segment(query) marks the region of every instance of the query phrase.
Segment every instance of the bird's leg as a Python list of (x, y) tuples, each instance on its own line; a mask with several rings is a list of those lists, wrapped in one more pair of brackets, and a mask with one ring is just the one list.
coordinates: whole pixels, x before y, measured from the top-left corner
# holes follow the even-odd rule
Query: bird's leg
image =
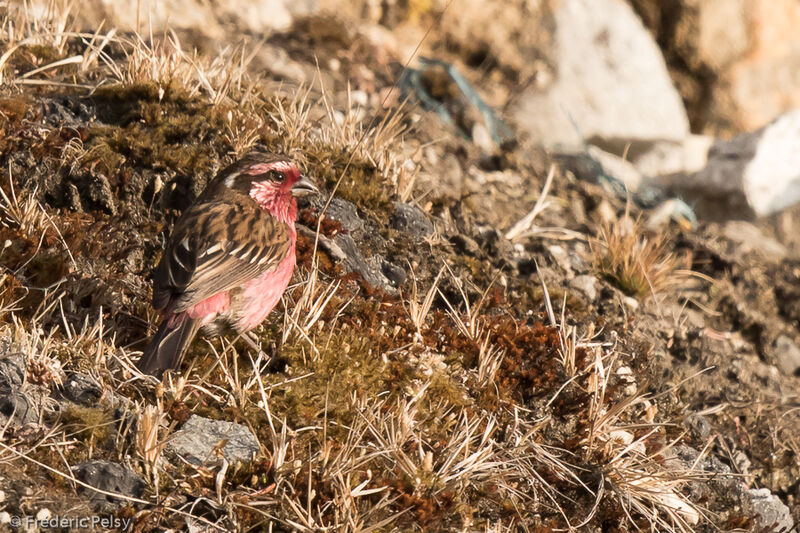
[(271, 357), (263, 351), (261, 347), (258, 343), (256, 339), (251, 332), (244, 332), (241, 336), (257, 353), (259, 356), (263, 356), (266, 361), (270, 361)]

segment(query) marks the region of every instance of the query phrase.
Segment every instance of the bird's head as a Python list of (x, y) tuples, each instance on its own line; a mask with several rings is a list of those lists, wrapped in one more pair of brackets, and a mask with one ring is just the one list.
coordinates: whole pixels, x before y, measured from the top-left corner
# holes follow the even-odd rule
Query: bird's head
[(304, 176), (293, 161), (284, 156), (254, 150), (246, 155), (224, 172), (224, 185), (231, 189), (250, 196), (264, 209), (268, 210), (272, 215), (286, 223), (293, 223), (296, 217), (297, 207), (295, 198), (318, 193), (318, 189), (311, 180)]

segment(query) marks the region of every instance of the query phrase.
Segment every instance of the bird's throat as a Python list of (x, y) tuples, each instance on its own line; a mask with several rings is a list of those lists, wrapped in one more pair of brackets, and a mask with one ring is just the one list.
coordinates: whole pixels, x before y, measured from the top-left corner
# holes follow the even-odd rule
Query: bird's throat
[(271, 185), (259, 182), (254, 182), (250, 191), (249, 196), (255, 200), (262, 209), (266, 209), (271, 215), (280, 221), (288, 225), (293, 229), (297, 214), (297, 207), (296, 200), (292, 197), (291, 192), (285, 194), (279, 189)]

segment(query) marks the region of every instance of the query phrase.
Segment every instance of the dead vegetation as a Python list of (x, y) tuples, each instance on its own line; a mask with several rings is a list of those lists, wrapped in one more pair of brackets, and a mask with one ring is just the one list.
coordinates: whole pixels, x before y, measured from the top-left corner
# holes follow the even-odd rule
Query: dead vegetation
[(647, 234), (640, 220), (635, 220), (627, 216), (611, 224), (606, 224), (600, 228), (598, 238), (591, 242), (595, 266), (599, 274), (605, 277), (626, 294), (642, 299), (654, 296), (677, 285), (681, 278), (678, 272), (679, 261), (670, 250), (669, 242), (665, 234)]
[[(28, 357), (27, 380), (33, 385), (60, 391), (69, 373), (90, 373), (102, 394), (95, 405), (48, 406), (40, 413), (41, 429), (34, 433), (3, 427), (0, 470), (5, 478), (32, 479), (54, 501), (72, 502), (78, 494), (72, 466), (91, 457), (124, 462), (148, 482), (142, 499), (121, 495), (117, 515), (132, 517), (138, 530), (161, 530), (201, 523), (215, 530), (380, 531), (550, 531), (614, 525), (621, 530), (691, 531), (704, 512), (684, 494), (684, 484), (703, 477), (693, 470), (668, 467), (663, 458), (682, 435), (674, 435), (648, 392), (627, 389), (616, 374), (623, 349), (591, 330), (582, 334), (563, 305), (559, 317), (543, 283), (539, 307), (525, 315), (492, 283), (479, 286), (446, 263), (424, 266), (432, 275), (406, 283), (398, 296), (370, 292), (337, 270), (316, 246), (286, 296), (283, 314), (274, 313), (258, 332), (262, 351), (257, 353), (237, 338), (195, 343), (187, 359), (193, 366), (154, 385), (132, 366), (151, 317), (143, 278), (159, 248), (157, 230), (147, 216), (120, 231), (146, 233), (143, 265), (129, 269), (104, 263), (87, 228), (121, 216), (125, 206), (139, 203), (148, 216), (168, 218), (170, 212), (220, 164), (258, 142), (292, 154), (325, 186), (381, 222), (391, 201), (413, 198), (415, 170), (402, 150), (407, 126), (399, 110), (376, 121), (348, 100), (342, 112), (322, 88), (275, 93), (247, 75), (248, 51), (237, 48), (210, 59), (184, 51), (175, 33), (160, 41), (108, 31), (85, 34), (68, 30), (69, 10), (54, 7), (40, 21), (25, 11), (6, 14), (0, 72), (11, 96), (0, 104), (7, 149), (28, 150), (32, 141), (51, 157), (60, 157), (63, 176), (90, 173), (101, 185), (99, 194), (77, 190), (77, 205), (43, 206), (35, 189), (22, 190), (12, 171), (0, 205), (2, 250), (0, 334)], [(627, 293), (643, 298), (674, 286), (676, 263), (664, 239), (644, 239), (637, 225), (626, 221), (603, 230), (595, 247), (596, 268)], [(198, 466), (172, 462), (163, 454), (166, 440), (192, 413), (248, 425), (262, 448), (251, 464)], [(52, 131), (25, 138), (28, 84), (59, 88), (68, 84), (90, 92), (104, 120), (44, 143)], [(535, 236), (534, 220), (546, 207), (552, 172), (534, 209), (508, 239)], [(134, 200), (118, 201), (143, 170), (151, 173)], [(76, 273), (88, 263), (93, 269), (91, 277)], [(83, 208), (85, 220), (65, 208)]]

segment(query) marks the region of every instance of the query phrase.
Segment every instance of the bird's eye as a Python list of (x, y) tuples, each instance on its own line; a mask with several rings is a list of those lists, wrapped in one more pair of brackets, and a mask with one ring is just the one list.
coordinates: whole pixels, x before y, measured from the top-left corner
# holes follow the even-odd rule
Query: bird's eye
[(278, 183), (283, 183), (286, 179), (286, 175), (282, 172), (273, 170), (269, 172), (269, 176), (271, 180)]

